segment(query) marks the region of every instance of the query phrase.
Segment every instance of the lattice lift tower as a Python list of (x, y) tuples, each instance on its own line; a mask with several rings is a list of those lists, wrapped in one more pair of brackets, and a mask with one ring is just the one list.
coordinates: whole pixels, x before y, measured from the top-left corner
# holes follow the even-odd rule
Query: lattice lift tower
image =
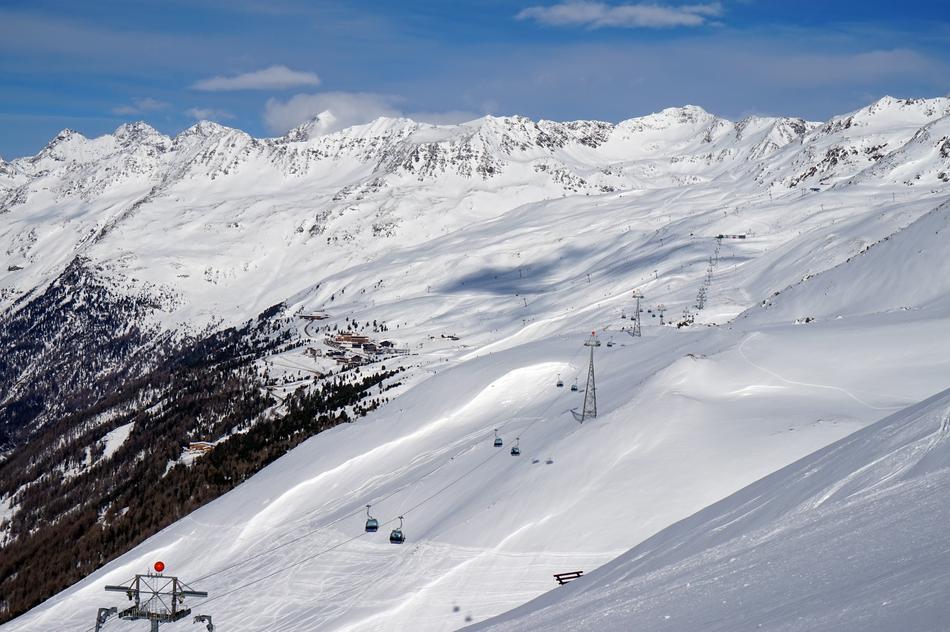
[[(113, 616), (130, 621), (141, 620), (150, 621), (150, 632), (158, 632), (160, 624), (176, 622), (191, 615), (191, 609), (182, 607), (185, 598), (192, 597), (207, 598), (208, 592), (193, 590), (177, 577), (164, 575), (165, 566), (163, 562), (159, 561), (154, 564), (154, 573), (138, 574), (125, 585), (106, 585), (105, 591), (124, 593), (133, 604), (120, 612), (117, 608), (99, 608), (95, 629), (98, 632), (104, 623)], [(206, 622), (208, 632), (215, 631), (209, 615), (199, 615), (194, 618), (194, 623)]]
[(597, 414), (594, 363), (594, 348), (602, 345), (596, 337), (596, 333), (592, 332), (590, 338), (583, 344), (590, 348), (590, 358), (588, 375), (583, 407), (580, 421), (582, 424), (587, 417), (596, 418)]
[(629, 332), (631, 336), (637, 337), (641, 337), (641, 315), (640, 317), (641, 310), (640, 303), (642, 298), (644, 298), (643, 294), (638, 290), (634, 290), (633, 297), (635, 300), (635, 315), (632, 330)]

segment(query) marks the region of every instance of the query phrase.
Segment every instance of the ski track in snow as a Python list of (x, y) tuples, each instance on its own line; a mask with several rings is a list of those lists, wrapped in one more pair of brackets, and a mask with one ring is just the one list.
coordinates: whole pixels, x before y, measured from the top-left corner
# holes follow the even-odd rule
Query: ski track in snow
[(811, 383), (793, 380), (786, 378), (778, 373), (759, 364), (750, 359), (745, 352), (744, 348), (746, 344), (758, 335), (754, 333), (744, 339), (739, 345), (737, 349), (742, 358), (752, 366), (759, 370), (772, 376), (787, 384), (812, 388), (825, 389), (836, 391), (842, 393), (856, 402), (872, 410), (885, 411), (892, 411), (904, 408), (902, 405), (881, 407), (869, 403), (858, 397), (844, 388), (832, 385)]

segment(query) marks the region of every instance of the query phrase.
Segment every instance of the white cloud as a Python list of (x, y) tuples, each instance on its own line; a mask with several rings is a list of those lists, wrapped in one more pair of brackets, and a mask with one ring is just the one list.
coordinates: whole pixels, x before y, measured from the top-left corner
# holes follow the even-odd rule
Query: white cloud
[(264, 114), (265, 125), (274, 133), (283, 133), (305, 122), (312, 121), (311, 133), (315, 135), (327, 134), (355, 125), (367, 123), (381, 117), (406, 117), (417, 121), (438, 124), (458, 123), (478, 118), (479, 114), (462, 111), (432, 112), (404, 112), (399, 106), (402, 99), (396, 96), (371, 93), (328, 92), (316, 94), (298, 94), (285, 101), (272, 98), (267, 101)]
[(275, 65), (261, 70), (241, 74), (231, 77), (218, 76), (198, 81), (192, 85), (193, 89), (204, 91), (268, 90), (277, 90), (302, 86), (316, 86), (320, 84), (320, 78), (312, 72), (294, 71), (283, 65)]
[(126, 116), (129, 115), (136, 115), (163, 109), (169, 107), (168, 103), (149, 97), (137, 98), (132, 99), (132, 104), (121, 105), (111, 109), (114, 114)]
[(699, 26), (708, 23), (708, 19), (722, 15), (722, 6), (720, 2), (702, 4), (671, 6), (652, 3), (609, 5), (605, 3), (585, 0), (568, 0), (555, 5), (528, 7), (517, 14), (516, 18), (522, 20), (531, 19), (543, 24), (557, 26), (585, 26), (591, 28), (616, 27), (625, 28), (663, 28), (693, 26)]
[(228, 119), (232, 119), (236, 118), (233, 114), (225, 110), (209, 108), (194, 107), (185, 111), (185, 114), (197, 120), (205, 120), (218, 121)]
[(327, 92), (318, 94), (297, 94), (286, 101), (270, 98), (265, 105), (264, 122), (272, 132), (282, 133), (305, 122), (315, 119), (314, 132), (318, 134), (330, 133), (354, 125), (368, 122), (382, 116), (397, 117), (401, 114), (394, 104), (397, 99), (391, 96), (368, 93)]

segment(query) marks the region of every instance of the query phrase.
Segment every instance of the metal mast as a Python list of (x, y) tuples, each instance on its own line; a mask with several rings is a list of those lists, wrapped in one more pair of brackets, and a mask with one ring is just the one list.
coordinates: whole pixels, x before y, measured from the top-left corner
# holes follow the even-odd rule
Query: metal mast
[(633, 297), (635, 300), (635, 312), (633, 328), (629, 335), (636, 337), (641, 337), (641, 319), (640, 314), (641, 310), (640, 305), (641, 298), (643, 298), (643, 294), (638, 290), (634, 290)]
[(596, 338), (596, 333), (592, 332), (590, 338), (583, 344), (590, 348), (590, 358), (588, 375), (582, 412), (580, 420), (581, 424), (587, 417), (596, 418), (597, 414), (594, 363), (594, 348), (601, 345), (600, 341)]
[[(106, 585), (105, 591), (124, 593), (133, 604), (120, 612), (117, 608), (99, 608), (95, 628), (97, 632), (107, 620), (113, 616), (129, 621), (144, 620), (149, 622), (151, 632), (158, 632), (160, 624), (176, 622), (190, 615), (191, 609), (182, 607), (183, 602), (187, 597), (204, 598), (208, 596), (207, 592), (193, 590), (177, 577), (164, 575), (165, 564), (158, 562), (153, 566), (156, 573), (138, 574), (125, 585)], [(210, 615), (197, 615), (194, 622), (206, 622), (208, 631), (214, 630)]]

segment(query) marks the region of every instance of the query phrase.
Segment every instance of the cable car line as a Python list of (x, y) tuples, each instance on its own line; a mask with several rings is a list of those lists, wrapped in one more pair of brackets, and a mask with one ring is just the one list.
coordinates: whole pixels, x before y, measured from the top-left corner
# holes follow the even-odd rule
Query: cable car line
[[(235, 587), (197, 604), (193, 608), (199, 607), (243, 589), (257, 584), (320, 556), (338, 549), (365, 536), (367, 532), (365, 530), (357, 535), (303, 558), (260, 577)], [(400, 520), (400, 527), (396, 530), (402, 534), (402, 524), (404, 517), (440, 495), (473, 473), (500, 453), (493, 450), (489, 456), (433, 493), (404, 511), (398, 516), (376, 526), (385, 526)], [(194, 583), (225, 572), (311, 535), (345, 519), (363, 513), (361, 509), (289, 541), (223, 568), (195, 580)], [(556, 400), (550, 403), (535, 420), (523, 430), (526, 431), (543, 419), (543, 415), (553, 406)], [(397, 542), (393, 542), (393, 535), (391, 532), (390, 543), (402, 543), (406, 540), (403, 534)], [(537, 395), (519, 409), (518, 413), (536, 399)], [(446, 465), (450, 460), (441, 464), (426, 476)], [(403, 487), (393, 492), (389, 497), (406, 489)], [(104, 622), (118, 615), (111, 615)], [(93, 632), (95, 628), (91, 628), (85, 632)]]
[[(273, 577), (279, 574), (296, 567), (324, 554), (331, 552), (366, 535), (365, 531), (357, 535), (342, 541), (332, 546), (300, 559), (286, 566), (277, 569), (267, 574), (233, 588), (192, 606), (193, 609), (219, 599), (243, 589), (257, 584)], [(396, 520), (392, 520), (388, 522), (393, 522)]]
[[(193, 580), (196, 583), (240, 566), (318, 533), (335, 525), (363, 513), (364, 509), (360, 508), (327, 523), (314, 528), (287, 541), (276, 545), (210, 573)], [(398, 488), (383, 496), (374, 499), (372, 504), (378, 504), (392, 497), (421, 482), (452, 462), (453, 457), (438, 465), (422, 476)], [(470, 446), (477, 445), (481, 438), (471, 441)], [(478, 437), (482, 436), (481, 430), (470, 434)], [(304, 515), (309, 516), (313, 511)], [(294, 522), (301, 520), (297, 518)]]
[[(365, 509), (361, 508), (343, 515), (336, 519), (297, 536), (287, 541), (271, 547), (244, 559), (235, 562), (218, 570), (195, 579), (194, 583), (210, 578), (247, 563), (318, 533), (335, 525), (363, 513)], [(392, 497), (421, 482), (452, 462), (453, 457), (441, 463), (423, 476), (408, 483), (394, 490), (388, 494), (374, 500), (373, 504), (378, 504)], [(478, 444), (481, 440), (480, 438), (469, 444), (473, 446)], [(483, 436), (480, 431), (471, 435)]]
[[(366, 535), (365, 530), (357, 535), (305, 557), (260, 577), (235, 587), (206, 600), (194, 605), (194, 609), (248, 587), (255, 585), (322, 555), (333, 551)], [(398, 520), (402, 521), (402, 517), (415, 510), (444, 492), (484, 465), (500, 453), (493, 451), (490, 456), (432, 494), (403, 512), (402, 516), (391, 519), (379, 525), (384, 526), (394, 523)]]
[[(363, 537), (368, 533), (374, 533), (369, 529), (370, 521), (375, 521), (377, 529), (399, 521), (399, 527), (390, 533), (390, 543), (405, 543), (405, 537), (402, 531), (404, 517), (437, 497), (476, 471), (502, 452), (493, 450), (489, 456), (428, 496), (407, 509), (403, 510), (399, 516), (382, 523), (369, 515), (370, 504), (366, 504), (367, 522), (365, 529), (357, 535), (288, 564), (262, 576), (218, 594), (193, 606), (195, 608), (207, 604), (276, 576), (288, 570), (295, 568), (320, 556), (338, 549)], [(238, 561), (191, 581), (196, 583), (226, 572), (294, 543), (298, 542), (347, 519), (363, 513), (361, 508), (285, 542)], [(390, 498), (430, 476), (453, 461), (453, 457), (442, 463), (422, 477), (376, 500), (377, 503)], [(555, 398), (522, 430), (521, 436), (539, 422), (545, 419), (544, 415), (558, 402)], [(537, 399), (544, 391), (540, 391), (515, 412), (520, 413)], [(497, 440), (497, 431), (520, 417), (516, 414), (501, 424), (495, 431)], [(520, 454), (520, 435), (511, 451), (512, 455)], [(569, 362), (583, 351), (583, 346)], [(118, 615), (110, 615), (104, 622)], [(86, 632), (92, 632), (96, 628), (91, 628)], [(480, 439), (471, 445), (477, 445)]]

